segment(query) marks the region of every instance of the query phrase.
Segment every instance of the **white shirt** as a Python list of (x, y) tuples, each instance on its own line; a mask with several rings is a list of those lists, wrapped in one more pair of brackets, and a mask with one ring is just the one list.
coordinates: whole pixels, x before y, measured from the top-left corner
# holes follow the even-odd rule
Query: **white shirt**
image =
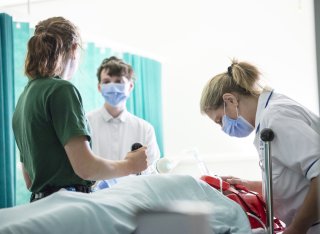
[[(255, 122), (257, 127), (254, 144), (259, 152), (260, 162), (264, 163), (264, 157), (259, 150), (260, 138), (260, 131), (265, 128), (269, 128), (273, 130), (275, 136), (270, 145), (270, 149), (272, 161), (273, 204), (275, 216), (279, 218), (289, 226), (298, 208), (301, 206), (308, 191), (310, 180), (320, 174), (320, 121), (319, 117), (298, 103), (287, 97), (277, 93), (266, 91), (261, 94), (259, 98)], [(311, 229), (317, 229), (313, 232), (310, 228), (308, 233), (315, 233), (320, 233), (320, 224)], [(262, 164), (262, 176), (264, 180), (264, 167)], [(266, 105), (269, 98), (268, 106)]]
[(103, 107), (87, 114), (91, 132), (92, 144), (92, 149), (95, 154), (104, 158), (112, 160), (122, 160), (131, 149), (131, 148), (134, 143), (139, 143), (148, 148), (146, 152), (149, 167), (141, 174), (149, 174), (154, 172), (152, 165), (156, 160), (160, 158), (160, 153), (156, 138), (154, 129), (152, 125), (146, 121), (130, 113), (125, 109), (117, 118), (113, 118), (104, 107)]

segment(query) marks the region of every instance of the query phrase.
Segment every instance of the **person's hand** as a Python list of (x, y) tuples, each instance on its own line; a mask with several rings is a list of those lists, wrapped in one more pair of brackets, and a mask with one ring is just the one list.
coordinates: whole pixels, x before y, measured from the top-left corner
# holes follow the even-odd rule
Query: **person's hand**
[(248, 180), (242, 179), (236, 177), (230, 176), (221, 176), (222, 180), (227, 182), (231, 185), (233, 185), (237, 184), (242, 185), (248, 188), (250, 187), (250, 182)]
[(288, 226), (282, 234), (306, 234), (307, 232), (307, 230), (300, 230), (291, 226)]
[(146, 151), (147, 147), (144, 146), (136, 150), (129, 152), (126, 156), (124, 160), (127, 161), (128, 165), (128, 168), (132, 175), (133, 174), (140, 173), (140, 172), (145, 170), (147, 167), (147, 158)]
[(237, 185), (235, 184), (241, 185), (245, 187), (249, 190), (256, 192), (259, 194), (262, 194), (262, 182), (260, 181), (255, 181), (247, 180), (231, 176), (221, 176), (222, 180), (227, 182), (231, 185)]

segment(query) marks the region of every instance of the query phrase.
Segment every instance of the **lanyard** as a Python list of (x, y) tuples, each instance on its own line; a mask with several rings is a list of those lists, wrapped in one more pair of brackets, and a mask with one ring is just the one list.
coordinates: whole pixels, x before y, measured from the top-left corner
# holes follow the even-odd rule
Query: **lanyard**
[[(266, 104), (264, 108), (266, 108), (268, 105), (274, 90), (272, 90), (268, 97), (267, 102), (266, 100)], [(256, 130), (256, 135), (259, 131), (260, 127), (260, 123), (259, 123)]]

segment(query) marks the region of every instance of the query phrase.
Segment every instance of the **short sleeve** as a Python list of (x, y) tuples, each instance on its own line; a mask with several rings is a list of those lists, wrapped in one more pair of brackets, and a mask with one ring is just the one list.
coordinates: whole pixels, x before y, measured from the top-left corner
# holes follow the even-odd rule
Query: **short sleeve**
[(63, 146), (73, 137), (83, 135), (87, 137), (90, 142), (90, 136), (89, 127), (84, 111), (80, 94), (76, 88), (70, 83), (62, 85), (55, 90), (50, 97), (49, 106), (50, 114), (56, 134), (60, 141)]
[(320, 153), (320, 136), (310, 125), (305, 117), (302, 113), (294, 109), (278, 106), (277, 108), (273, 108), (268, 111), (268, 114), (264, 116), (262, 127), (267, 127), (272, 129), (275, 135), (274, 139), (271, 143), (271, 149), (272, 159), (278, 161), (286, 167), (310, 179), (319, 175), (320, 173), (319, 161)]

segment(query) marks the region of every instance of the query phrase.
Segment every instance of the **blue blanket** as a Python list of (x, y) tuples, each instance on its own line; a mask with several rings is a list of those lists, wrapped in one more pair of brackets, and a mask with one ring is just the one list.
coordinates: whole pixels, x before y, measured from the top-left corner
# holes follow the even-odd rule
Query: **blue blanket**
[(127, 234), (132, 233), (137, 227), (136, 212), (141, 209), (151, 209), (155, 206), (164, 205), (177, 201), (199, 202), (198, 201), (210, 202), (214, 208), (209, 220), (212, 233), (239, 233), (246, 234), (251, 233), (250, 225), (246, 215), (238, 204), (227, 198), (204, 182), (187, 175), (152, 175), (146, 176), (129, 177), (111, 188), (102, 190), (89, 194), (66, 191), (60, 191), (36, 202), (11, 208), (0, 209), (0, 234), (12, 233), (17, 234), (38, 234), (65, 233), (69, 234), (90, 233)]

